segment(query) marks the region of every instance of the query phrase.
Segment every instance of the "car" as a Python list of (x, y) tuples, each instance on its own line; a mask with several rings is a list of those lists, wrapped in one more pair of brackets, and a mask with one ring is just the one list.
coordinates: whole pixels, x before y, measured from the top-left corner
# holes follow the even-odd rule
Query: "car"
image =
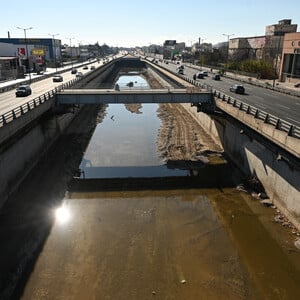
[(16, 93), (16, 97), (19, 97), (31, 95), (32, 91), (29, 85), (20, 85), (16, 90), (15, 95)]
[(236, 84), (230, 87), (230, 91), (238, 94), (243, 94), (245, 93), (245, 89), (243, 85)]
[(208, 76), (208, 72), (206, 71), (204, 71), (202, 72), (203, 76)]
[(87, 70), (88, 68), (88, 66), (84, 66), (83, 69), (83, 70)]
[(177, 73), (181, 75), (184, 75), (184, 73), (183, 69), (178, 69)]
[(296, 88), (300, 87), (300, 83), (297, 83), (293, 86), (296, 87), (298, 87)]
[(72, 69), (71, 72), (71, 74), (76, 74), (77, 73), (77, 69)]
[(76, 77), (78, 78), (83, 77), (83, 73), (81, 72), (77, 72)]
[(200, 72), (196, 74), (196, 77), (199, 79), (204, 79), (204, 75), (203, 72)]
[(91, 66), (90, 69), (91, 70), (95, 70), (95, 66)]
[(63, 76), (59, 75), (54, 75), (56, 76), (53, 76), (52, 80), (53, 78), (53, 82), (62, 82), (63, 80)]
[(215, 80), (221, 80), (221, 78), (219, 74), (216, 74), (212, 76), (212, 79)]

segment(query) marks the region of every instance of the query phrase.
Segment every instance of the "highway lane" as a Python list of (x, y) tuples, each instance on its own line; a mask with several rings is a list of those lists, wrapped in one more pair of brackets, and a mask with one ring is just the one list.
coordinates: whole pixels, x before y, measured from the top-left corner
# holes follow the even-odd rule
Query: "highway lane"
[[(26, 97), (15, 97), (15, 89), (2, 93), (0, 93), (0, 114), (3, 114), (26, 103), (31, 100), (49, 91), (62, 84), (70, 81), (76, 77), (76, 75), (72, 74), (70, 70), (69, 70), (59, 74), (63, 76), (63, 82), (53, 82), (52, 76), (33, 83), (31, 84), (32, 94)], [(88, 64), (88, 70), (84, 70), (82, 66), (74, 65), (78, 71), (78, 72), (82, 72), (83, 75), (89, 72), (93, 72), (90, 69), (91, 66), (95, 66), (96, 69), (104, 64), (102, 59), (99, 63), (95, 62)]]
[[(240, 95), (229, 91), (229, 87), (233, 85), (241, 82), (237, 80), (230, 79), (222, 76), (220, 81), (213, 80), (210, 71), (209, 76), (202, 79), (198, 79), (198, 81), (211, 86), (215, 89), (252, 106), (256, 107), (264, 111), (290, 123), (297, 126), (300, 126), (300, 98), (281, 93), (272, 90), (245, 83), (241, 83), (245, 88), (245, 95)], [(197, 71), (195, 69), (185, 65), (184, 74), (189, 77), (192, 78)], [(175, 71), (178, 66), (171, 63), (168, 64), (162, 63), (163, 66)]]

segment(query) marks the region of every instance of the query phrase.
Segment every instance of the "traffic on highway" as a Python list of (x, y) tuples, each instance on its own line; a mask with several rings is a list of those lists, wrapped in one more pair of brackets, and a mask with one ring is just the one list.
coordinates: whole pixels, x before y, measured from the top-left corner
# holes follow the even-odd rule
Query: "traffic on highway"
[[(203, 71), (207, 72), (207, 76), (197, 76), (196, 80), (213, 88), (229, 96), (244, 102), (288, 122), (296, 126), (300, 126), (300, 98), (275, 91), (239, 81), (238, 77), (234, 80), (221, 75), (221, 80), (215, 80), (214, 77), (217, 74), (218, 70), (211, 70), (207, 68), (203, 68)], [(192, 79), (193, 79), (195, 74), (199, 73), (199, 69), (192, 65), (184, 64), (184, 75)], [(178, 64), (171, 63), (168, 61), (163, 61), (158, 63), (158, 64), (175, 72), (178, 70)], [(230, 88), (237, 84), (243, 86), (245, 90), (243, 94), (236, 93), (230, 90)]]
[[(222, 76), (216, 80), (217, 70), (212, 70), (204, 67), (201, 73), (194, 65), (173, 63), (166, 61), (162, 61), (157, 63), (168, 69), (190, 78), (196, 80), (232, 97), (266, 112), (296, 126), (300, 126), (300, 98), (253, 85), (246, 83), (241, 83), (238, 77), (234, 80), (225, 76)], [(103, 60), (95, 60), (88, 65), (76, 64), (72, 71), (68, 70), (59, 74), (60, 78), (57, 77), (57, 73), (55, 77), (44, 76), (46, 79), (31, 83), (31, 89), (32, 93), (25, 97), (16, 97), (16, 90), (11, 90), (0, 94), (0, 114), (3, 114), (53, 89), (58, 86), (75, 78), (90, 72), (103, 65)], [(235, 85), (242, 85), (244, 89), (243, 93), (237, 93), (233, 90)], [(180, 67), (184, 65), (184, 68)]]
[[(32, 82), (30, 85), (31, 90), (31, 94), (26, 96), (20, 97), (16, 97), (16, 89), (12, 89), (6, 92), (0, 93), (0, 115), (1, 115), (18, 107), (37, 97), (50, 91), (64, 83), (68, 82), (74, 79), (78, 74), (84, 75), (95, 70), (104, 64), (104, 59), (98, 61), (94, 60), (87, 64), (86, 63), (74, 64), (73, 69), (77, 71), (75, 73), (70, 70), (70, 66), (66, 68), (68, 70), (61, 72), (60, 70), (58, 75), (52, 70), (53, 76), (49, 76), (50, 72), (39, 76), (45, 78), (38, 81)], [(58, 80), (58, 76), (62, 76), (62, 80)]]

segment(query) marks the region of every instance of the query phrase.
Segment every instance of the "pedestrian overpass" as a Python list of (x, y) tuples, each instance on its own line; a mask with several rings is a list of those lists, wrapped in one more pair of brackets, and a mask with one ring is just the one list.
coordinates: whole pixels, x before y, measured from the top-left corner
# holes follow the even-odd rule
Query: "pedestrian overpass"
[(201, 90), (200, 88), (188, 87), (183, 89), (170, 88), (164, 89), (133, 89), (127, 90), (103, 89), (67, 89), (56, 93), (56, 100), (58, 104), (114, 104), (121, 103), (119, 104), (142, 103), (190, 103), (209, 104), (213, 104), (213, 97), (211, 92)]

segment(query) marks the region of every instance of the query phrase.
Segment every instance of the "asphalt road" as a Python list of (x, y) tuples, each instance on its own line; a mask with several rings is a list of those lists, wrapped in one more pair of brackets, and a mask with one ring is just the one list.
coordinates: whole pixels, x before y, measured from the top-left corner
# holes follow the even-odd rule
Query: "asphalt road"
[[(300, 98), (284, 94), (260, 87), (245, 83), (242, 83), (245, 88), (245, 94), (243, 95), (236, 94), (229, 91), (230, 86), (235, 84), (240, 83), (240, 81), (222, 77), (220, 81), (213, 80), (210, 72), (208, 72), (209, 76), (202, 79), (196, 79), (199, 81), (211, 86), (215, 89), (226, 94), (264, 111), (290, 123), (297, 126), (300, 126)], [(193, 75), (198, 71), (185, 65), (184, 75), (193, 78)], [(163, 66), (175, 71), (178, 66), (171, 63), (168, 64), (162, 63)]]
[[(253, 106), (290, 123), (297, 126), (300, 126), (300, 99), (296, 97), (284, 94), (249, 84), (243, 83), (246, 93), (243, 95), (239, 95), (229, 91), (229, 87), (240, 81), (222, 77), (220, 82), (212, 79), (211, 72), (209, 76), (198, 80), (213, 87), (213, 88)], [(3, 114), (56, 87), (62, 83), (53, 83), (51, 78), (47, 78), (45, 79), (31, 84), (32, 90), (32, 95), (23, 98), (15, 96), (15, 90), (13, 90), (0, 94), (0, 114)], [(192, 78), (197, 71), (193, 68), (186, 66), (184, 72), (185, 75)], [(62, 74), (65, 82), (72, 80), (76, 76), (67, 71)], [(171, 64), (159, 63), (161, 65), (175, 71), (178, 65)], [(85, 70), (81, 67), (77, 70), (83, 73), (89, 72), (91, 70)], [(103, 64), (93, 63), (97, 68)]]
[[(77, 76), (73, 74), (72, 75), (70, 70), (67, 71), (59, 74), (63, 76), (63, 82), (53, 82), (52, 76), (33, 83), (31, 84), (32, 94), (26, 97), (16, 97), (15, 93), (15, 89), (2, 93), (0, 93), (0, 115), (20, 106), (25, 103), (49, 91), (62, 84), (72, 80)], [(97, 68), (103, 65), (102, 61), (99, 63), (95, 62), (88, 65), (88, 69), (86, 70), (83, 69), (83, 66), (78, 66), (74, 65), (78, 71), (84, 74), (91, 71), (90, 68), (92, 65)]]

